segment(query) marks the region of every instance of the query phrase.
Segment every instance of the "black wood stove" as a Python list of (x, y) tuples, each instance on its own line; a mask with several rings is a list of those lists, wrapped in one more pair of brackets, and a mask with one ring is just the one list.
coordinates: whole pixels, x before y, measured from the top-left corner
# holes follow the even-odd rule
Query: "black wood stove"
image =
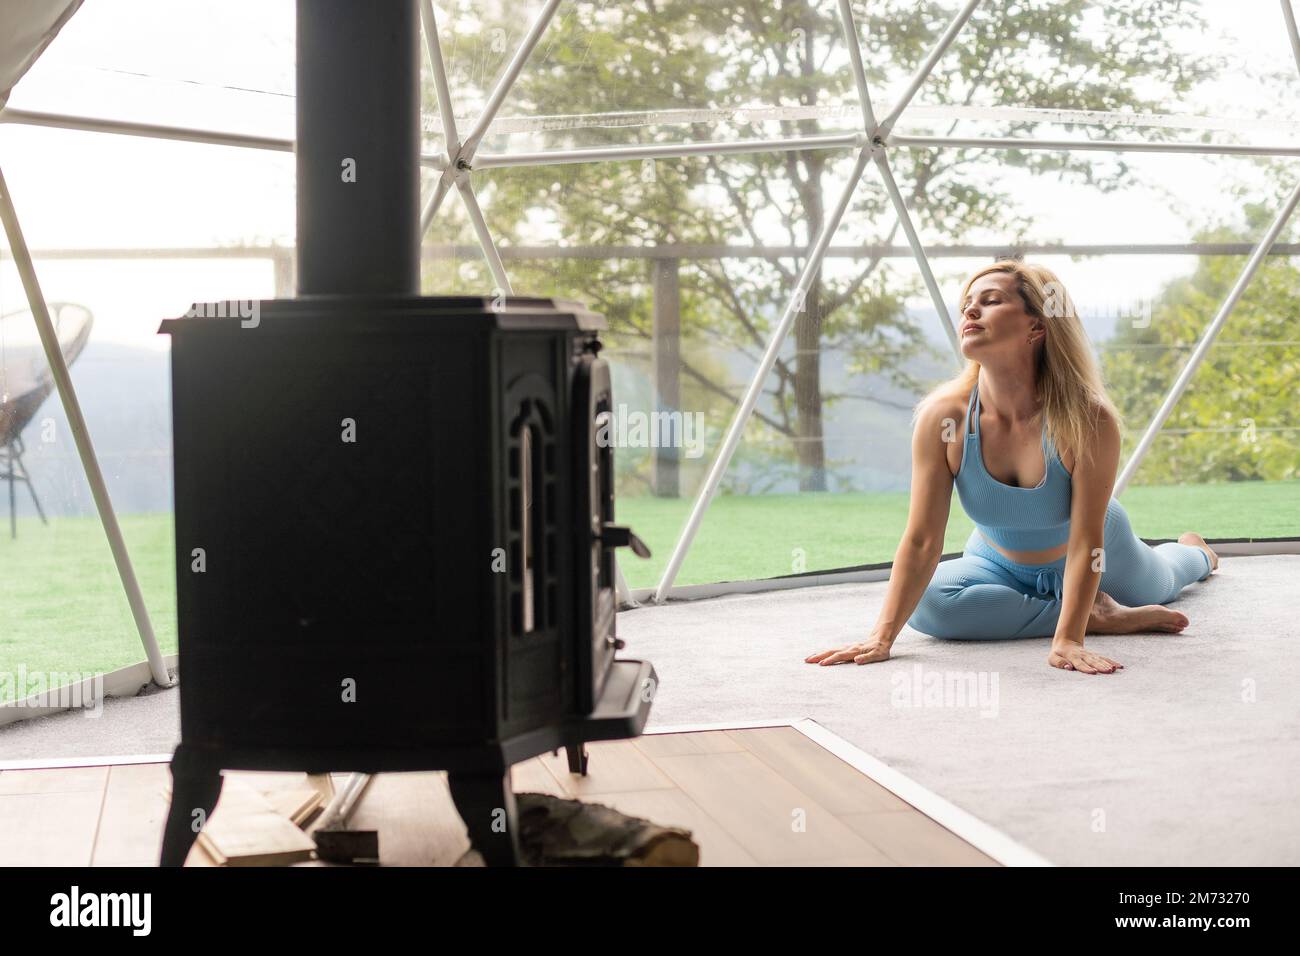
[[(572, 302), (533, 297), (421, 297), (418, 291), (417, 40), (415, 3), (355, 4), (348, 0), (303, 0), (299, 5), (299, 296), (293, 299), (202, 304), (161, 326), (171, 336), (181, 723), (161, 863), (180, 866), (220, 794), (222, 768), (367, 772), (444, 770), (475, 847), (493, 864), (520, 860), (508, 768), (514, 763), (565, 746), (571, 772), (586, 772), (585, 741), (634, 737), (644, 726), (657, 682), (650, 663), (616, 657), (614, 552), (622, 545), (647, 553), (629, 529), (615, 525), (612, 449), (597, 439), (611, 406), (609, 369), (599, 354), (603, 318)], [(338, 156), (356, 159), (357, 181), (340, 183)]]

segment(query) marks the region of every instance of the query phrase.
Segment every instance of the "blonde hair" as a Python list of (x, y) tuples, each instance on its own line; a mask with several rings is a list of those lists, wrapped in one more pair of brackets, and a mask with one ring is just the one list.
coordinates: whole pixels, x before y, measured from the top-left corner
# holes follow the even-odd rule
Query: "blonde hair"
[[(964, 284), (958, 305), (964, 303), (972, 285), (981, 277), (995, 272), (1013, 275), (1027, 313), (1041, 322), (1047, 332), (1036, 348), (1035, 376), (1048, 437), (1057, 448), (1068, 448), (1077, 460), (1092, 453), (1088, 439), (1103, 408), (1111, 415), (1123, 432), (1123, 418), (1107, 394), (1100, 367), (1073, 303), (1061, 280), (1048, 267), (1004, 258), (975, 272)], [(968, 396), (977, 379), (981, 364), (971, 358), (959, 374), (930, 390), (916, 408), (935, 395), (952, 391)]]

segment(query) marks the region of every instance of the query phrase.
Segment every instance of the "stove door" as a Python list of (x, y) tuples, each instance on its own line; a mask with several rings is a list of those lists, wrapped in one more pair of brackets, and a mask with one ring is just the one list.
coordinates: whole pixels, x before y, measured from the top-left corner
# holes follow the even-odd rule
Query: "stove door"
[(575, 563), (577, 607), (576, 622), (576, 678), (578, 714), (591, 713), (613, 660), (617, 644), (615, 633), (616, 592), (615, 587), (614, 548), (606, 543), (606, 528), (612, 526), (614, 515), (614, 487), (611, 383), (608, 364), (588, 350), (577, 355), (573, 387), (573, 431), (575, 455), (573, 479), (577, 550)]

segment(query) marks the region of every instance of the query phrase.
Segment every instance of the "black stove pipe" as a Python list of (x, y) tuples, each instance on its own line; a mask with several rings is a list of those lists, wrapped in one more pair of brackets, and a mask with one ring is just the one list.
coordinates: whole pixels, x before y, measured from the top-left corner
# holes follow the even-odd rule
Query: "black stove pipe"
[(419, 295), (419, 265), (420, 39), (417, 0), (298, 0), (296, 49), (297, 292), (299, 296), (340, 294)]

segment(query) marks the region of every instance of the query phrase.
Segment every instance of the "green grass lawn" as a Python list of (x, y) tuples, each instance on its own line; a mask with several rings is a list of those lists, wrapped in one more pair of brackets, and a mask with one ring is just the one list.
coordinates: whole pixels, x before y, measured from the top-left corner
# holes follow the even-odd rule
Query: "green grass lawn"
[[(721, 495), (711, 503), (675, 583), (682, 584), (762, 578), (891, 561), (907, 522), (907, 493), (875, 494), (812, 494), (746, 497)], [(1300, 536), (1300, 480), (1271, 482), (1241, 482), (1200, 485), (1129, 487), (1120, 499), (1141, 538), (1173, 538), (1190, 529), (1210, 538), (1274, 537)], [(621, 551), (621, 567), (632, 588), (656, 586), (693, 503), (683, 499), (625, 498), (615, 504), (618, 522), (631, 526), (653, 551), (650, 559), (640, 559)], [(954, 493), (945, 539), (944, 553), (962, 551), (973, 527)]]
[[(33, 518), (19, 520), (17, 540), (10, 539), (7, 521), (0, 524), (0, 702), (12, 698), (13, 673), (23, 666), (27, 672), (105, 672), (146, 658), (98, 518), (54, 518), (47, 527)], [(120, 515), (120, 522), (163, 654), (176, 653), (176, 623), (172, 518), (171, 514)]]
[[(100, 525), (97, 518), (62, 518), (44, 527), (37, 519), (21, 520), (16, 542), (0, 524), (0, 701), (12, 696), (4, 676), (24, 666), (28, 672), (104, 672), (145, 658)], [(906, 522), (908, 495), (892, 494), (812, 494), (773, 496), (720, 496), (713, 501), (676, 582), (680, 584), (759, 578), (891, 561)], [(1129, 488), (1121, 499), (1138, 533), (1144, 538), (1175, 538), (1185, 530), (1196, 530), (1208, 538), (1300, 536), (1300, 480)], [(120, 520), (163, 653), (175, 653), (176, 634), (172, 515), (123, 515)], [(654, 555), (645, 561), (621, 551), (621, 565), (632, 587), (655, 586), (689, 512), (691, 499), (621, 498), (617, 505), (618, 522), (630, 525), (649, 545)], [(973, 526), (954, 497), (944, 551), (960, 552)]]

